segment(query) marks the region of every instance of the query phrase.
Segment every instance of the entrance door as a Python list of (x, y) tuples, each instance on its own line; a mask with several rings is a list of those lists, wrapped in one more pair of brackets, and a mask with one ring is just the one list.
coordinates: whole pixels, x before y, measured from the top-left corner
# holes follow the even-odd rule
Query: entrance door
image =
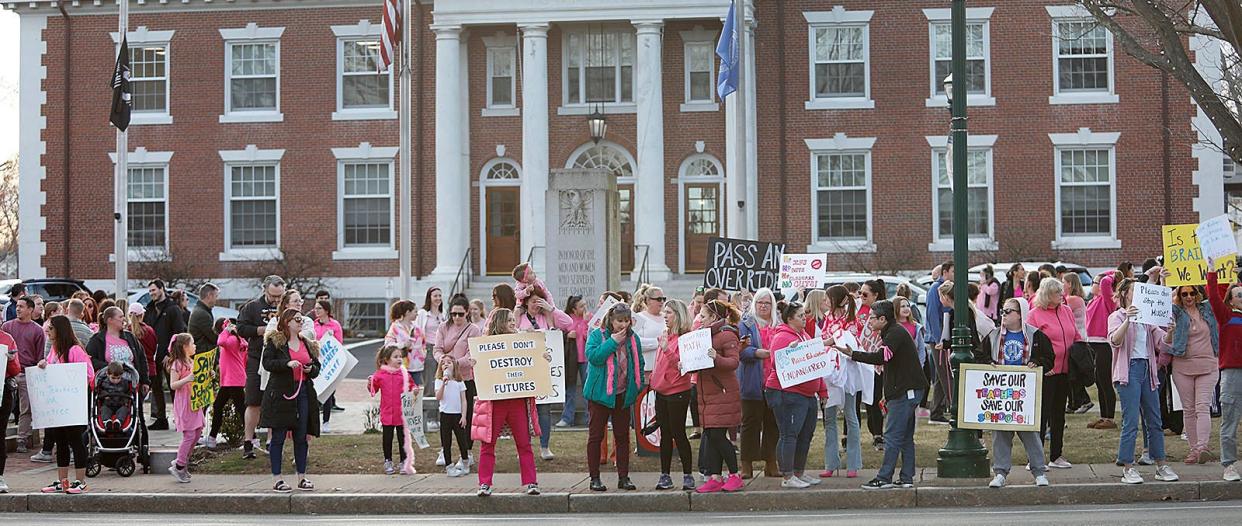
[(520, 187), (488, 187), (485, 192), (486, 204), (486, 271), (487, 275), (503, 275), (510, 274), (515, 266), (521, 261), (519, 233), (520, 227), (519, 211)]
[(708, 238), (720, 236), (720, 207), (719, 184), (686, 184), (683, 207), (685, 227), (685, 272), (690, 273), (699, 273), (704, 272), (708, 256)]
[(632, 214), (633, 206), (634, 187), (631, 183), (624, 185), (618, 185), (619, 199), (619, 220), (621, 227), (621, 234), (620, 247), (621, 253), (620, 262), (622, 274), (630, 274), (635, 266), (635, 239)]

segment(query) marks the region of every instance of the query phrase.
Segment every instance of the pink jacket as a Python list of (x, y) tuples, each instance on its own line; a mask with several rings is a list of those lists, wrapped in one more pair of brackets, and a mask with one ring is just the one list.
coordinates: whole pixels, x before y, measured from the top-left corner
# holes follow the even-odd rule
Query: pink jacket
[(1169, 350), (1171, 346), (1164, 341), (1166, 332), (1164, 328), (1131, 322), (1120, 346), (1112, 344), (1112, 337), (1129, 315), (1124, 310), (1119, 309), (1108, 318), (1108, 333), (1112, 354), (1113, 365), (1112, 370), (1112, 381), (1122, 384), (1128, 384), (1130, 353), (1135, 344), (1136, 336), (1139, 330), (1147, 330), (1147, 348), (1149, 368), (1149, 377), (1152, 390), (1158, 389), (1159, 381), (1157, 370), (1160, 355)]
[(473, 366), (470, 361), (468, 339), (482, 336), (482, 331), (474, 324), (468, 322), (460, 329), (451, 323), (441, 326), (437, 333), (436, 340), (433, 352), (433, 357), (437, 364), (447, 355), (455, 361), (455, 366), (461, 373), (464, 380), (474, 380)]
[(220, 350), (219, 356), (220, 387), (241, 387), (245, 385), (246, 364), (248, 348), (248, 341), (239, 335), (226, 330), (221, 332), (217, 339), (217, 345)]
[(380, 367), (368, 380), (368, 388), (373, 398), (377, 393), (380, 397), (380, 415), (381, 425), (394, 426), (404, 426), (404, 419), (401, 405), (401, 395), (406, 386), (407, 373), (400, 369), (390, 367), (385, 365)]
[(983, 284), (979, 285), (979, 294), (976, 300), (976, 305), (979, 311), (983, 312), (986, 316), (993, 319), (997, 318), (999, 298), (999, 286), (998, 282), (994, 281), (988, 284)]
[(765, 367), (766, 378), (764, 384), (764, 388), (794, 393), (813, 398), (817, 395), (822, 399), (828, 399), (828, 394), (824, 379), (819, 378), (785, 388), (781, 387), (775, 368), (775, 352), (796, 345), (809, 339), (803, 332), (794, 330), (787, 325), (778, 326), (771, 339), (773, 354), (766, 360)]
[(585, 346), (589, 333), (588, 319), (570, 315), (573, 324), (571, 330), (576, 336), (574, 340), (576, 344), (577, 350), (578, 363), (583, 365), (586, 361), (585, 350)]
[(1115, 273), (1107, 272), (1099, 279), (1099, 293), (1093, 297), (1087, 307), (1086, 324), (1088, 341), (1103, 342), (1107, 340), (1109, 320), (1111, 314), (1119, 308), (1114, 299), (1114, 291)]
[[(524, 312), (517, 316), (518, 320), (517, 326), (519, 331), (546, 330), (557, 329), (563, 331), (571, 331), (574, 323), (571, 317), (558, 309), (549, 312), (544, 312), (537, 315), (530, 315)], [(534, 317), (535, 325), (532, 325), (530, 317)]]
[(1073, 314), (1069, 306), (1063, 303), (1054, 309), (1040, 308), (1032, 308), (1028, 314), (1027, 323), (1042, 331), (1048, 337), (1052, 344), (1055, 357), (1053, 374), (1064, 374), (1068, 372), (1068, 349), (1073, 343), (1085, 340), (1078, 331)]
[[(475, 399), (470, 428), (471, 439), (485, 443), (491, 443), (493, 438), (493, 402)], [(541, 429), (538, 422), (535, 398), (524, 398), (520, 400), (526, 404), (529, 424), (532, 437), (541, 436)], [(513, 400), (503, 400), (497, 402), (510, 402)]]
[(691, 387), (690, 374), (682, 375), (678, 366), (679, 358), (678, 335), (670, 335), (666, 347), (658, 350), (653, 371), (650, 380), (651, 389), (663, 395), (672, 395), (688, 391)]

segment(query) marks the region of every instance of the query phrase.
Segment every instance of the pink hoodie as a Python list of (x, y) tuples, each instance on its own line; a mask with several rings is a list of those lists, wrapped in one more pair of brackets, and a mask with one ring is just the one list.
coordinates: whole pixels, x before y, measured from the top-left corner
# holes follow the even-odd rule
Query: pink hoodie
[(406, 382), (408, 375), (402, 370), (385, 365), (380, 367), (369, 379), (368, 386), (371, 396), (380, 395), (380, 424), (390, 426), (404, 426), (404, 421), (401, 404), (401, 393), (408, 388)]
[(1114, 298), (1114, 291), (1115, 273), (1110, 271), (1105, 273), (1099, 280), (1099, 293), (1093, 297), (1087, 307), (1086, 316), (1086, 329), (1088, 341), (1097, 342), (1107, 342), (1109, 318), (1118, 307)]
[(688, 391), (691, 387), (690, 374), (682, 375), (678, 366), (679, 358), (678, 335), (670, 335), (664, 348), (658, 350), (653, 372), (650, 378), (650, 385), (651, 389), (662, 395), (672, 395)]

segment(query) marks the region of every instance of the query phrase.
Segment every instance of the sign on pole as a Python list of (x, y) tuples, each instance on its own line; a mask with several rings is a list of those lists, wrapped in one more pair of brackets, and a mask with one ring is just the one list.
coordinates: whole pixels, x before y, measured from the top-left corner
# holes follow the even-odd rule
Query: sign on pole
[[(1172, 274), (1165, 280), (1166, 285), (1173, 287), (1188, 285), (1206, 285), (1208, 270), (1206, 260), (1196, 232), (1198, 224), (1184, 224), (1180, 225), (1163, 225), (1162, 230), (1164, 268)], [(1236, 281), (1236, 257), (1223, 257), (1215, 260), (1219, 283), (1232, 283)]]
[(708, 242), (708, 255), (709, 259), (704, 276), (704, 286), (708, 288), (717, 288), (728, 291), (738, 291), (743, 290), (754, 291), (764, 287), (771, 288), (776, 285), (780, 269), (781, 256), (786, 245), (729, 238), (711, 237)]
[(46, 368), (28, 367), (25, 371), (32, 417), (32, 428), (39, 429), (83, 425), (88, 424), (88, 379), (87, 364), (83, 363), (49, 364)]
[(192, 358), (192, 371), (193, 379), (191, 383), (191, 411), (199, 411), (211, 406), (215, 400), (219, 386), (218, 376), (214, 374), (216, 361), (219, 350), (218, 348), (207, 352), (195, 354)]
[(680, 372), (684, 375), (692, 371), (707, 369), (714, 367), (714, 359), (708, 356), (708, 351), (712, 349), (712, 339), (710, 329), (701, 329), (681, 335), (677, 340), (679, 354)]
[(552, 382), (552, 393), (546, 396), (537, 397), (536, 403), (540, 405), (553, 404), (563, 404), (565, 400), (565, 394), (567, 389), (566, 382), (564, 342), (564, 333), (559, 330), (548, 330), (544, 332), (547, 352), (551, 355), (550, 373)]
[(1169, 326), (1172, 322), (1172, 288), (1144, 283), (1135, 283), (1132, 304), (1137, 307), (1138, 313), (1135, 322), (1143, 324), (1164, 327)]
[(1220, 215), (1199, 224), (1195, 231), (1196, 236), (1202, 248), (1203, 256), (1218, 260), (1225, 258), (1234, 258), (1237, 254), (1237, 243), (1228, 215)]
[(827, 281), (827, 254), (782, 254), (781, 258), (779, 290), (792, 289), (798, 290), (823, 288)]
[(544, 333), (538, 332), (521, 333), (469, 338), (470, 356), (476, 360), (474, 371), (479, 399), (488, 401), (552, 395), (552, 381), (549, 363), (543, 356), (547, 351)]
[(341, 382), (358, 363), (357, 358), (350, 352), (329, 332), (325, 334), (320, 342), (320, 356), (321, 366), (320, 373), (313, 381), (316, 391), (318, 400), (323, 404), (335, 391)]
[(1041, 405), (1043, 369), (1020, 366), (1002, 366), (983, 364), (970, 364), (962, 363), (960, 367), (958, 428), (1015, 431), (1039, 431), (1039, 420), (1041, 416)]
[(781, 349), (773, 351), (776, 371), (780, 384), (783, 389), (809, 381), (822, 378), (829, 374), (834, 364), (832, 358), (837, 352), (826, 347), (821, 339), (815, 338)]

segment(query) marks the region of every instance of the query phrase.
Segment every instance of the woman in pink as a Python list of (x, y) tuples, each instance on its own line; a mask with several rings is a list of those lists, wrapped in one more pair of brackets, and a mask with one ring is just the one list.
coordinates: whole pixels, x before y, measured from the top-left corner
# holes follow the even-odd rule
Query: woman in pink
[[(477, 326), (468, 321), (469, 305), (465, 299), (459, 297), (452, 302), (449, 309), (449, 322), (439, 329), (433, 349), (433, 358), (437, 364), (442, 364), (447, 360), (452, 361), (455, 370), (461, 375), (466, 387), (466, 405), (463, 409), (467, 424), (471, 421), (474, 401), (477, 395), (477, 388), (474, 378), (474, 372), (469, 353), (468, 339), (483, 335)], [(463, 459), (463, 466), (468, 467), (472, 459)], [(472, 442), (467, 442), (467, 449), (472, 450)]]
[(416, 324), (415, 320), (419, 313), (415, 304), (408, 300), (399, 300), (390, 307), (389, 318), (391, 324), (385, 338), (384, 345), (394, 347), (402, 351), (407, 371), (416, 385), (421, 385), (422, 375), (425, 365), (424, 334)]
[(772, 337), (771, 344), (775, 352), (767, 358), (771, 363), (764, 384), (765, 399), (775, 414), (779, 435), (777, 446), (777, 458), (783, 479), (781, 484), (783, 488), (803, 489), (819, 484), (820, 480), (805, 473), (806, 461), (815, 429), (818, 412), (826, 406), (828, 399), (826, 384), (821, 377), (783, 388), (775, 368), (776, 353), (810, 339), (806, 334), (803, 325), (812, 321), (809, 312), (799, 303), (782, 304), (781, 313), (784, 324), (777, 327)]
[(193, 339), (188, 333), (174, 335), (170, 343), (167, 356), (163, 364), (168, 374), (170, 388), (174, 393), (174, 412), (177, 430), (182, 433), (182, 440), (173, 465), (169, 467), (169, 472), (179, 483), (188, 483), (191, 479), (188, 469), (190, 454), (204, 427), (204, 414), (202, 409), (196, 410), (191, 409), (191, 384), (194, 378), (193, 372), (192, 357), (196, 351)]
[(1118, 309), (1114, 296), (1114, 285), (1118, 272), (1112, 271), (1103, 274), (1095, 285), (1098, 289), (1087, 306), (1086, 313), (1086, 340), (1096, 355), (1095, 370), (1095, 382), (1100, 413), (1100, 418), (1088, 424), (1087, 428), (1100, 429), (1116, 429), (1118, 425), (1114, 422), (1117, 398), (1112, 379), (1112, 354), (1108, 339), (1108, 317)]
[[(80, 425), (49, 428), (45, 432), (45, 439), (52, 441), (56, 447), (58, 479), (48, 486), (42, 489), (42, 493), (57, 493), (78, 494), (87, 490), (86, 485), (83, 481), (88, 458), (84, 441), (85, 426)], [(56, 316), (51, 319), (45, 333), (51, 344), (51, 350), (45, 359), (39, 361), (37, 366), (44, 370), (48, 365), (78, 363), (85, 363), (87, 374), (84, 380), (89, 388), (93, 388), (95, 375), (90, 358), (77, 340), (68, 318), (64, 316)], [(72, 452), (76, 478), (71, 481), (68, 477), (71, 450)]]
[(585, 354), (585, 346), (589, 333), (587, 303), (582, 296), (571, 296), (567, 302), (565, 311), (570, 317), (572, 321), (572, 328), (566, 332), (566, 374), (567, 386), (566, 399), (560, 421), (555, 425), (559, 427), (570, 427), (576, 425), (576, 414), (578, 403), (585, 403), (582, 393), (587, 368)]
[[(322, 341), (326, 334), (332, 334), (337, 343), (344, 343), (344, 334), (341, 325), (332, 315), (333, 309), (331, 301), (324, 299), (317, 300), (311, 312), (313, 319), (312, 325), (316, 341)], [(321, 433), (327, 433), (329, 421), (335, 405), (335, 392), (332, 392), (322, 405), (322, 416)]]
[(224, 416), (224, 409), (228, 403), (232, 404), (235, 415), (244, 415), (244, 391), (246, 372), (245, 365), (247, 360), (248, 340), (238, 335), (234, 320), (221, 318), (215, 322), (215, 329), (219, 336), (217, 337), (219, 380), (220, 389), (213, 404), (211, 426), (204, 446), (214, 449), (217, 445), (217, 439)]
[(980, 274), (979, 289), (979, 293), (976, 299), (976, 304), (978, 310), (994, 321), (998, 319), (997, 315), (1000, 298), (1000, 285), (994, 274), (993, 266), (989, 265), (984, 267)]
[(1175, 289), (1173, 298), (1174, 326), (1165, 336), (1165, 342), (1172, 345), (1168, 353), (1172, 358), (1173, 380), (1185, 408), (1183, 413), (1184, 427), (1191, 450), (1184, 461), (1188, 464), (1204, 463), (1209, 460), (1210, 452), (1211, 419), (1210, 408), (1220, 374), (1218, 361), (1219, 351), (1218, 323), (1210, 306), (1204, 297), (1203, 289), (1198, 286), (1182, 286)]
[(1047, 335), (1052, 344), (1055, 358), (1052, 370), (1044, 373), (1041, 433), (1050, 428), (1051, 438), (1049, 458), (1055, 459), (1047, 465), (1052, 468), (1065, 469), (1073, 467), (1063, 454), (1065, 410), (1069, 393), (1069, 349), (1072, 344), (1083, 339), (1077, 327), (1072, 310), (1064, 303), (1062, 281), (1050, 276), (1040, 281), (1027, 322)]
[(690, 322), (688, 308), (684, 302), (674, 299), (666, 302), (662, 311), (666, 321), (666, 332), (659, 337), (660, 343), (651, 379), (651, 389), (656, 392), (655, 406), (657, 423), (660, 429), (660, 447), (661, 473), (656, 489), (665, 490), (673, 488), (673, 481), (670, 475), (674, 446), (680, 458), (683, 475), (682, 490), (695, 490), (695, 481), (691, 474), (693, 466), (691, 448), (685, 429), (685, 421), (691, 399), (690, 394), (691, 384), (689, 374), (683, 375), (680, 370), (680, 353), (678, 345), (678, 338), (690, 330)]
[[(426, 293), (424, 303), (418, 313), (414, 324), (423, 337), (422, 346), (422, 353), (424, 358), (432, 354), (439, 328), (447, 321), (443, 300), (443, 295), (441, 289), (437, 287), (432, 287)], [(427, 377), (427, 381), (429, 390), (434, 383), (434, 379)], [(425, 368), (432, 372), (429, 376), (433, 376), (435, 367)], [(424, 382), (420, 380), (419, 385), (424, 385)], [(426, 392), (429, 396), (434, 393)]]

